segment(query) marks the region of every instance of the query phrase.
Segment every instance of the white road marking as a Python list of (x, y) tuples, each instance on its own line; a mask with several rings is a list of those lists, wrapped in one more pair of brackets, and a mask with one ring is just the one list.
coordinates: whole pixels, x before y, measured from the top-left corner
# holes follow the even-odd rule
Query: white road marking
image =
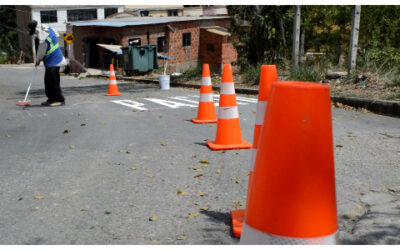
[(158, 104), (172, 108), (177, 108), (186, 106), (191, 107), (197, 107), (197, 105), (193, 105), (184, 103), (177, 102), (166, 100), (159, 99), (153, 98), (144, 98), (144, 99)]
[[(217, 94), (215, 94), (214, 96), (213, 94), (215, 101), (217, 101), (219, 104), (219, 97), (221, 97)], [(241, 101), (236, 101), (237, 104), (243, 105), (247, 105), (249, 103), (239, 102)]]
[(115, 101), (110, 101), (117, 104), (119, 104), (130, 107), (136, 109), (141, 110), (145, 111), (143, 110), (148, 110), (148, 109), (141, 106), (145, 106), (145, 104), (130, 100), (113, 100)]
[[(175, 109), (183, 107), (190, 107), (197, 108), (199, 103), (199, 95), (187, 95), (183, 96), (167, 97), (170, 99), (178, 100), (183, 102), (181, 102), (168, 100), (155, 98), (143, 98), (140, 100), (145, 100), (166, 107), (170, 108)], [(150, 107), (144, 107), (149, 104), (145, 102), (143, 103), (131, 100), (113, 100), (111, 102), (125, 106), (135, 109), (142, 110), (147, 110), (151, 109), (152, 110), (163, 109), (158, 107), (154, 107), (154, 105), (150, 105)], [(237, 97), (238, 101), (237, 102), (238, 105), (247, 105), (250, 103), (257, 103), (257, 99), (251, 98), (241, 97)], [(219, 97), (218, 93), (213, 95), (215, 106), (218, 107), (219, 105)]]
[(190, 100), (186, 98), (188, 97), (183, 96), (179, 96), (177, 97), (169, 97), (172, 99), (184, 101), (196, 104), (198, 105), (198, 101)]
[(238, 96), (236, 96), (236, 99), (242, 101), (252, 103), (257, 103), (258, 101), (258, 99), (253, 98), (249, 98)]

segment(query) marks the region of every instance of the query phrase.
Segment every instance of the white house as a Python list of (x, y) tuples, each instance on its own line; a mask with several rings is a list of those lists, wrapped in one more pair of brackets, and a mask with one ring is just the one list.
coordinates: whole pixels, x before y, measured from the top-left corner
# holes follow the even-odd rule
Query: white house
[[(66, 33), (66, 24), (77, 21), (98, 20), (105, 19), (107, 16), (124, 11), (124, 5), (44, 5), (16, 5), (16, 18), (18, 27), (22, 27), (27, 30), (27, 23), (32, 20), (36, 20), (39, 24), (46, 24), (55, 29), (60, 35), (59, 39), (60, 47), (64, 48), (64, 42), (63, 38)], [(32, 45), (30, 37), (24, 33), (19, 33), (19, 47), (26, 51), (30, 50)]]

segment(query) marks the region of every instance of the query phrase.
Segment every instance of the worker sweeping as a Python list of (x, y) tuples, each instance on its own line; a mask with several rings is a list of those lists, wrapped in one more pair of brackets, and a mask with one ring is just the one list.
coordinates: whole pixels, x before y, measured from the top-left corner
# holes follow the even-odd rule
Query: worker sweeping
[(36, 57), (36, 66), (38, 66), (42, 60), (44, 64), (45, 68), (45, 78), (44, 76), (45, 93), (48, 99), (40, 105), (47, 106), (52, 106), (50, 107), (60, 106), (65, 104), (65, 99), (62, 93), (60, 83), (60, 66), (66, 65), (66, 61), (63, 55), (58, 42), (58, 33), (52, 28), (47, 25), (42, 24), (38, 27), (37, 23), (34, 19), (33, 21), (29, 22), (28, 27), (30, 31), (29, 34), (33, 35), (39, 39), (39, 46), (37, 50)]

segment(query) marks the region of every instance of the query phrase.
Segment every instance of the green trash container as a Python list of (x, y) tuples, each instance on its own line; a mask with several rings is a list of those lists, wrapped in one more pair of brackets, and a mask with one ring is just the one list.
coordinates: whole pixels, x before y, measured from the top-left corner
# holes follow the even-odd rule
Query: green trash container
[(123, 60), (124, 68), (125, 72), (129, 75), (133, 73), (146, 73), (154, 69), (158, 69), (157, 50), (157, 45), (144, 45), (142, 46), (134, 46), (122, 47), (123, 55)]

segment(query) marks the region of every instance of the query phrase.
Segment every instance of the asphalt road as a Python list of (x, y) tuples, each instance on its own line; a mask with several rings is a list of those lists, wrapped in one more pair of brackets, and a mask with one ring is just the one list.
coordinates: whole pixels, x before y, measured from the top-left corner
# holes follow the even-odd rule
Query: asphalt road
[[(32, 71), (32, 66), (0, 66), (0, 244), (239, 244), (238, 240), (232, 237), (230, 211), (244, 204), (250, 167), (250, 150), (240, 150), (213, 152), (204, 144), (206, 140), (215, 138), (216, 125), (195, 125), (189, 120), (197, 115), (198, 90), (173, 88), (162, 92), (157, 85), (118, 82), (122, 97), (106, 97), (108, 82), (103, 80), (62, 77), (61, 83), (66, 102), (65, 106), (53, 108), (38, 105), (45, 99), (43, 84), (43, 67), (39, 71), (31, 93), (32, 107), (26, 108), (16, 107), (16, 102), (23, 99)], [(339, 229), (338, 238), (340, 244), (400, 244), (400, 147), (400, 118), (333, 108), (333, 118), (338, 219)], [(251, 142), (255, 120), (256, 96), (238, 96), (243, 139)], [(203, 165), (198, 161), (209, 161)]]

